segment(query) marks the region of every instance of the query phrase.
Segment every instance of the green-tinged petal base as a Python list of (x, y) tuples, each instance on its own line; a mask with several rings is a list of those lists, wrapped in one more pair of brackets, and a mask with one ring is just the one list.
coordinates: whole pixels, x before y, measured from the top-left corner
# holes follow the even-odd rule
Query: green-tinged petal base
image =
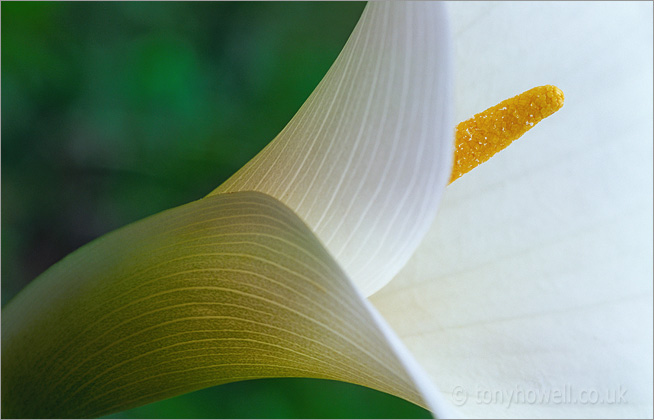
[(293, 212), (271, 197), (259, 193), (247, 192), (213, 196), (156, 215), (103, 237), (78, 250), (44, 273), (6, 307), (2, 321), (2, 391), (3, 417), (95, 417), (205, 387), (245, 379), (272, 377), (312, 377), (347, 381), (391, 393), (424, 406), (423, 398), (375, 319), (358, 293), (315, 237)]

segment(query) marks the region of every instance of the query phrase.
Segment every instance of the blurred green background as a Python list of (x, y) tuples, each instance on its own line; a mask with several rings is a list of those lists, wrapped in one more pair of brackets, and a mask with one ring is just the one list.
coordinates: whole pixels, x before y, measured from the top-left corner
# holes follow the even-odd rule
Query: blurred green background
[[(44, 270), (75, 249), (105, 233), (152, 214), (203, 197), (241, 167), (282, 129), (321, 79), (341, 49), (363, 10), (364, 3), (238, 3), (184, 2), (146, 3), (138, 2), (84, 3), (2, 2), (2, 305)], [(314, 417), (427, 418), (430, 413), (399, 399), (355, 385), (309, 379), (277, 379), (242, 382), (211, 388), (117, 414), (110, 417), (209, 418)]]

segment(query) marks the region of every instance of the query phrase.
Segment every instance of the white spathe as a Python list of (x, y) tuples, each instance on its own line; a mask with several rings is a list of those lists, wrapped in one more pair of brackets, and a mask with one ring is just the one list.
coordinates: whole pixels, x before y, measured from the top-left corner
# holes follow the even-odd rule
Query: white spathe
[(652, 417), (652, 51), (652, 3), (613, 3), (449, 3), (454, 33), (456, 121), (461, 121), (502, 100), (537, 85), (555, 84), (567, 95), (564, 108), (486, 164), (458, 180), (446, 190), (435, 222), (415, 254), (392, 282), (370, 299), (399, 335), (449, 401), (466, 417)]
[[(396, 278), (371, 298), (446, 398), (425, 396), (437, 415), (450, 415), (446, 400), (466, 417), (652, 417), (652, 4), (642, 3), (449, 3), (454, 51), (454, 102), (450, 102), (450, 46), (441, 3), (370, 3), (336, 63), (292, 121), (268, 147), (214, 193), (254, 190), (270, 194), (294, 210), (316, 234), (364, 295), (381, 288), (404, 264), (426, 232), (426, 238)], [(508, 149), (448, 188), (435, 223), (428, 229), (447, 178), (451, 156), (450, 113), (458, 122), (522, 91), (544, 84), (556, 84), (566, 95), (565, 107)], [(406, 367), (417, 384), (424, 384), (422, 373), (403, 351), (398, 351), (407, 361)], [(437, 393), (431, 386), (418, 385), (424, 393)]]

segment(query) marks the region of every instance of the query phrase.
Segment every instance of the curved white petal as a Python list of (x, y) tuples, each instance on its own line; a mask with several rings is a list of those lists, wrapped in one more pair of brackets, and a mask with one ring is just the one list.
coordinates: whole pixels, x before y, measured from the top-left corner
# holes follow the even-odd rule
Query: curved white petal
[[(280, 135), (262, 152), (209, 197), (153, 217), (98, 240), (54, 266), (5, 310), (9, 328), (3, 328), (3, 341), (10, 342), (2, 383), (10, 382), (2, 402), (16, 415), (99, 415), (212, 384), (253, 377), (306, 376), (345, 380), (390, 392), (432, 409), (436, 414), (449, 417), (453, 413), (411, 355), (361, 294), (370, 294), (388, 282), (407, 261), (430, 225), (451, 171), (453, 120), (450, 35), (442, 3), (373, 3), (369, 5), (340, 56), (310, 98)], [(302, 225), (299, 240), (258, 231), (269, 221), (278, 221), (270, 211), (284, 212), (288, 226)], [(313, 301), (297, 288), (317, 286)], [(332, 269), (331, 277), (311, 268), (313, 263)], [(375, 363), (358, 362), (355, 353), (367, 356)], [(309, 232), (296, 218), (298, 214), (314, 232)], [(375, 340), (367, 338), (367, 331), (374, 331)], [(347, 336), (338, 329), (342, 326), (353, 336)], [(313, 234), (327, 247), (327, 254)], [(322, 301), (332, 298), (333, 307)], [(323, 288), (316, 276), (327, 282)], [(228, 234), (233, 242), (222, 242)], [(291, 293), (277, 292), (277, 286)]]
[(450, 38), (442, 4), (425, 2), (407, 3), (373, 2), (368, 5), (345, 47), (323, 80), (283, 131), (258, 155), (212, 194), (252, 190), (263, 192), (277, 198), (292, 209), (307, 223), (365, 295), (371, 294), (389, 281), (407, 261), (431, 223), (451, 169), (453, 135)]
[(527, 88), (547, 83), (557, 84), (567, 95), (563, 109), (500, 155), (448, 187), (436, 221), (416, 253), (394, 281), (371, 299), (437, 383), (466, 417), (651, 417), (652, 413), (652, 3), (451, 3), (456, 55), (456, 120), (461, 120)]

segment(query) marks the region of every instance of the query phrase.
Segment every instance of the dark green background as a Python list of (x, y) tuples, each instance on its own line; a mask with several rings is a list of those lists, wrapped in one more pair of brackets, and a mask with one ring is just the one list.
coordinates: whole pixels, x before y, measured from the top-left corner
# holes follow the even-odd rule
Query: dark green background
[[(281, 130), (324, 75), (344, 44), (365, 4), (359, 3), (2, 3), (2, 305), (57, 260), (94, 238), (133, 221), (204, 196), (242, 166)], [(354, 385), (307, 379), (281, 379), (242, 382), (211, 388), (117, 414), (112, 417), (428, 417), (429, 413), (401, 400)]]

